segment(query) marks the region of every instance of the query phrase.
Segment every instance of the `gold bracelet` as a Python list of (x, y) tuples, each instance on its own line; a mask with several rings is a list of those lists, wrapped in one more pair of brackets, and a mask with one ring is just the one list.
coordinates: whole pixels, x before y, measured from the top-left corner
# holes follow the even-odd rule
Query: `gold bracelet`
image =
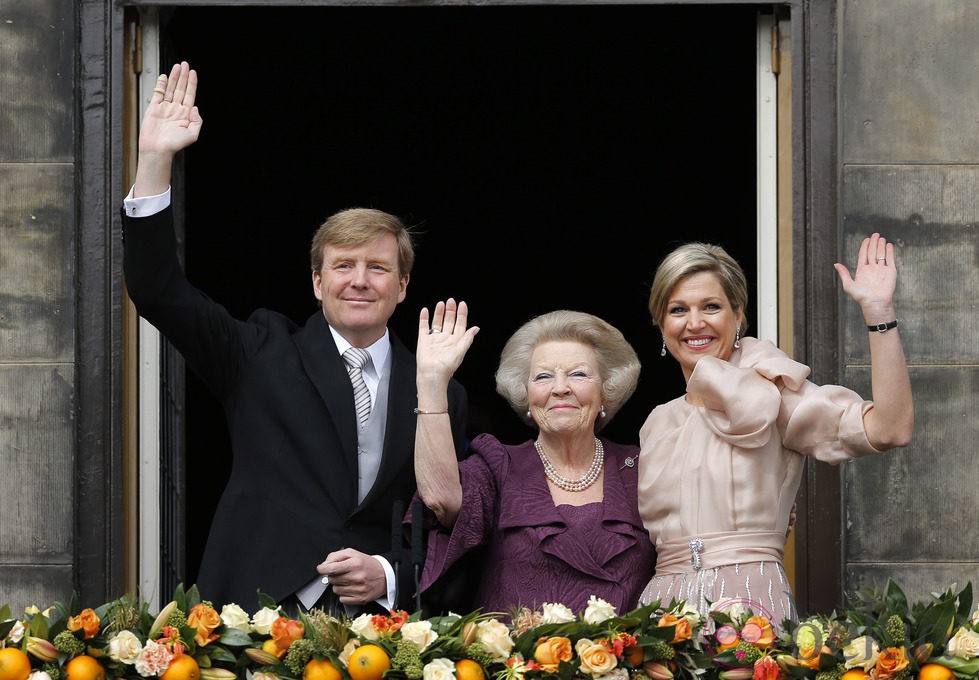
[(436, 411), (432, 411), (424, 410), (418, 408), (414, 408), (414, 413), (422, 415), (443, 414), (448, 414), (447, 410)]

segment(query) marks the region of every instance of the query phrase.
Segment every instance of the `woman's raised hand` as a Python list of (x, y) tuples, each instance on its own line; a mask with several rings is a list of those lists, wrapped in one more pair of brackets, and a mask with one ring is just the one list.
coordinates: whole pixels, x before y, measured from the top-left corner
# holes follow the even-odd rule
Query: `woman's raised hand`
[(422, 308), (419, 317), (419, 326), (416, 353), (417, 368), (419, 378), (440, 376), (446, 379), (452, 376), (461, 364), (479, 329), (477, 326), (468, 327), (468, 306), (463, 300), (457, 304), (453, 297), (436, 304), (430, 321), (428, 308)]

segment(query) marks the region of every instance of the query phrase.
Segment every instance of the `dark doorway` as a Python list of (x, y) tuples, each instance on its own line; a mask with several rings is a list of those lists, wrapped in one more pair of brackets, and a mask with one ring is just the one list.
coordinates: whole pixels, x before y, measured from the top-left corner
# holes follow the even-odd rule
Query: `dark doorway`
[[(185, 58), (201, 74), (198, 101), (205, 123), (200, 141), (186, 153), (186, 260), (189, 279), (240, 317), (259, 307), (271, 307), (302, 321), (315, 310), (308, 265), (308, 238), (325, 217), (346, 206), (371, 206), (397, 214), (423, 231), (407, 299), (393, 319), (393, 331), (413, 347), (418, 310), (450, 295), (470, 302), (472, 321), (482, 329), (458, 377), (470, 390), (473, 432), (494, 431), (505, 441), (521, 442), (531, 435), (494, 391), (493, 374), (502, 344), (521, 322), (540, 312), (569, 307), (595, 313), (618, 326), (634, 344), (644, 365), (637, 394), (605, 431), (613, 439), (633, 442), (650, 408), (682, 392), (682, 378), (672, 359), (659, 357), (660, 339), (645, 311), (648, 286), (658, 260), (678, 241), (705, 240), (722, 244), (752, 273), (755, 267), (755, 24), (760, 6), (582, 6), (230, 8), (182, 7), (162, 14), (166, 63)], [(187, 582), (193, 584), (206, 533), (230, 461), (223, 412), (189, 375), (187, 401)]]

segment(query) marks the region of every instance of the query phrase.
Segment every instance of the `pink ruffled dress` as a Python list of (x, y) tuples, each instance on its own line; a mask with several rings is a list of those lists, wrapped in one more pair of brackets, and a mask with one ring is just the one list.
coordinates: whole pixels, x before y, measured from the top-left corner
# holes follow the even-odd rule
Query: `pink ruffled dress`
[(862, 417), (874, 405), (849, 389), (836, 385), (818, 386), (808, 380), (809, 368), (791, 359), (770, 342), (745, 337), (728, 362), (707, 356), (698, 362), (688, 382), (688, 390), (703, 396), (704, 407), (691, 406), (682, 396), (654, 409), (640, 430), (639, 487), (640, 515), (657, 552), (656, 572), (640, 596), (640, 602), (685, 600), (705, 616), (712, 606), (723, 609), (737, 601), (766, 616), (777, 626), (787, 619), (798, 620), (795, 602), (782, 562), (789, 515), (801, 481), (806, 455), (831, 464), (878, 452), (868, 443)]

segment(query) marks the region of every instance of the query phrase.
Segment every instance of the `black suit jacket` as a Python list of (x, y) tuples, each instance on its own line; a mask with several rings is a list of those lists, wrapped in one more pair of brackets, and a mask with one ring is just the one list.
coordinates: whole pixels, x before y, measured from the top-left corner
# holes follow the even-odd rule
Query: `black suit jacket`
[[(397, 607), (411, 610), (414, 590), (410, 559), (401, 553), (391, 508), (399, 499), (407, 509), (415, 489), (413, 460), (416, 398), (414, 355), (391, 333), (391, 375), (384, 445), (377, 480), (362, 504), (357, 501), (357, 424), (350, 379), (321, 310), (316, 312), (301, 327), (279, 313), (260, 309), (243, 322), (188, 283), (177, 259), (171, 208), (145, 219), (123, 216), (125, 280), (136, 310), (172, 342), (223, 405), (231, 438), (233, 464), (213, 520), (197, 582), (202, 597), (220, 604), (235, 602), (254, 613), (259, 589), (281, 602), (316, 576), (315, 567), (329, 552), (345, 547), (386, 556), (392, 564), (400, 563)], [(449, 391), (449, 407), (458, 449), (462, 453), (468, 405), (464, 389), (455, 381)]]

